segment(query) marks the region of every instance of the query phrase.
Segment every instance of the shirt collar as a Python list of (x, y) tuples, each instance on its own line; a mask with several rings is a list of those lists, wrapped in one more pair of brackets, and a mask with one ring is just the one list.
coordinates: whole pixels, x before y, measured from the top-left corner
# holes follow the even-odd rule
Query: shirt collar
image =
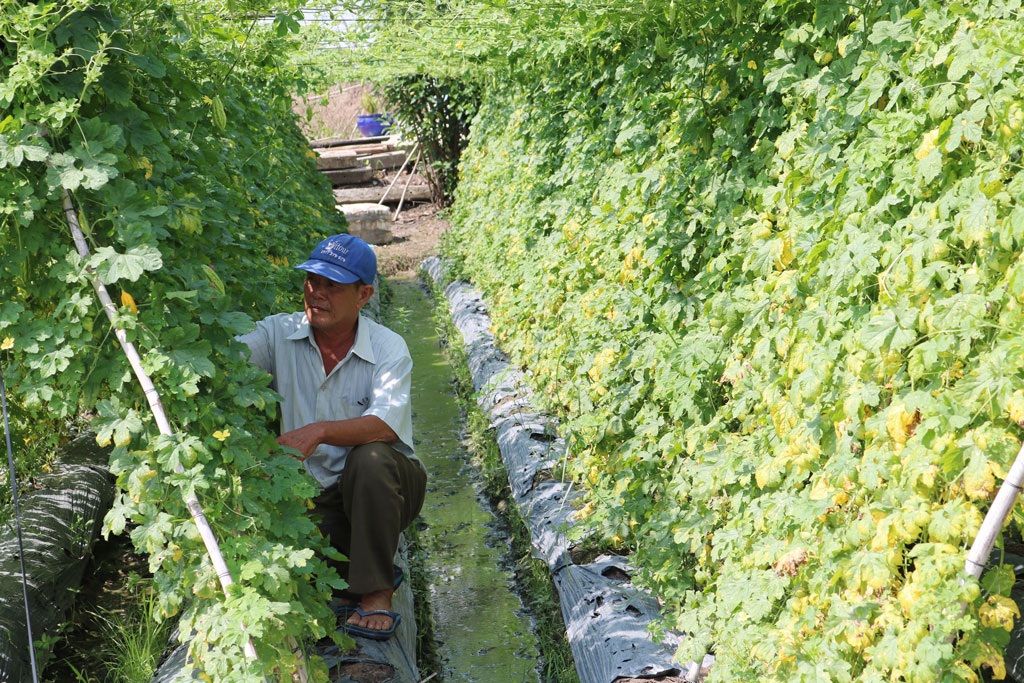
[[(370, 363), (375, 363), (375, 358), (370, 337), (369, 322), (364, 316), (360, 315), (356, 333), (356, 338), (352, 348), (351, 353)], [(285, 338), (294, 341), (306, 339), (315, 346), (315, 339), (307, 318), (304, 313), (296, 330)]]

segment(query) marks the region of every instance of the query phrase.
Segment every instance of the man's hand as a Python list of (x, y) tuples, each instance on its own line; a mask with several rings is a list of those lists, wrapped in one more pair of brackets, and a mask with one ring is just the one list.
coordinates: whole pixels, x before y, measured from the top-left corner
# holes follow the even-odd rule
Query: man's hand
[(301, 461), (310, 456), (319, 445), (324, 444), (338, 446), (355, 446), (377, 441), (392, 443), (398, 440), (398, 436), (388, 425), (375, 415), (369, 415), (345, 420), (316, 422), (288, 432), (277, 438), (277, 443), (294, 449), (302, 453)]
[(322, 434), (321, 423), (312, 423), (305, 426), (281, 435), (276, 440), (280, 445), (293, 448), (301, 453), (302, 457), (296, 459), (303, 460), (310, 456), (313, 452), (322, 442), (323, 438)]

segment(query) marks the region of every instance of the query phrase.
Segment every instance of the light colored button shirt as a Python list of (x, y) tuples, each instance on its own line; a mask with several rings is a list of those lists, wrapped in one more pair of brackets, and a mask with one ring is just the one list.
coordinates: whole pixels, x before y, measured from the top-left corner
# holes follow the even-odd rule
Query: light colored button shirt
[[(326, 376), (321, 355), (304, 312), (271, 316), (257, 323), (256, 330), (238, 338), (251, 348), (251, 362), (273, 375), (272, 387), (284, 398), (281, 404), (282, 432), (288, 432), (314, 422), (332, 421), (374, 415), (384, 421), (400, 439), (391, 446), (424, 466), (413, 454), (412, 441), (411, 389), (412, 360), (405, 342), (397, 333), (363, 316), (359, 317), (355, 342), (343, 360)], [(325, 488), (335, 483), (342, 472), (350, 448), (321, 444), (304, 462), (307, 471)]]

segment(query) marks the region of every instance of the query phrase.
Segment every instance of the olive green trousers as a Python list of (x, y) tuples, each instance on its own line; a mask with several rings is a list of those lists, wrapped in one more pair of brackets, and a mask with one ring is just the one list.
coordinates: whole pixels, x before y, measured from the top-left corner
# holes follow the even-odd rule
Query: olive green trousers
[(392, 587), (394, 582), (393, 563), (400, 534), (418, 514), (423, 504), (426, 486), (426, 474), (419, 464), (385, 443), (375, 442), (353, 448), (349, 453), (340, 479), (313, 499), (313, 514), (321, 531), (333, 547), (348, 558), (346, 562), (327, 561), (349, 585), (348, 594), (358, 596)]

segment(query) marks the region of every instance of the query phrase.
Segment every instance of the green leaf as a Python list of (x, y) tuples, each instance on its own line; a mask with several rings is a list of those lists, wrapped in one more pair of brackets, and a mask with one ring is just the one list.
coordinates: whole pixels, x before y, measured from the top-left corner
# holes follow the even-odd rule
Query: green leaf
[(861, 333), (860, 340), (865, 349), (876, 353), (890, 350), (899, 351), (910, 345), (916, 339), (916, 332), (913, 325), (917, 314), (913, 311), (906, 309), (898, 312), (893, 309), (887, 308), (872, 318)]
[(987, 569), (981, 578), (981, 583), (984, 590), (991, 594), (996, 594), (1004, 596), (1008, 596), (1016, 581), (1014, 570), (1012, 565), (1002, 564), (996, 567)]
[(152, 55), (142, 54), (129, 54), (128, 59), (148, 75), (158, 79), (163, 78), (167, 73), (166, 68), (161, 60)]
[(943, 156), (940, 149), (936, 147), (924, 158), (917, 162), (917, 173), (922, 178), (925, 183), (929, 183), (937, 177), (941, 173), (943, 165)]
[(110, 401), (103, 401), (97, 406), (97, 410), (104, 419), (98, 423), (99, 427), (96, 433), (96, 441), (101, 444), (108, 444), (112, 441), (115, 446), (123, 446), (130, 443), (132, 435), (143, 432), (143, 424), (140, 414), (133, 409), (127, 411), (123, 416), (119, 416), (119, 405)]
[(89, 266), (96, 269), (102, 283), (110, 285), (124, 278), (135, 283), (144, 272), (158, 270), (163, 267), (161, 252), (151, 245), (143, 244), (129, 248), (126, 253), (118, 253), (111, 247), (99, 247), (89, 261)]
[(119, 492), (116, 496), (113, 506), (107, 512), (104, 517), (103, 526), (103, 532), (104, 538), (108, 538), (110, 533), (117, 535), (121, 534), (125, 530), (128, 520), (132, 515), (133, 509), (129, 502), (125, 493)]
[(179, 367), (189, 369), (197, 375), (205, 377), (212, 377), (216, 369), (210, 359), (211, 349), (208, 342), (203, 341), (185, 346), (179, 346), (166, 352), (173, 363)]
[(881, 70), (873, 69), (850, 95), (847, 101), (846, 112), (852, 116), (860, 116), (882, 96), (887, 80), (886, 76)]
[(994, 208), (994, 203), (983, 195), (978, 194), (960, 215), (959, 224), (965, 247), (970, 247), (976, 243), (981, 241), (988, 232), (991, 226), (991, 220), (990, 215)]
[(73, 166), (67, 166), (58, 172), (60, 184), (64, 189), (71, 191), (78, 189), (85, 177), (85, 173)]

